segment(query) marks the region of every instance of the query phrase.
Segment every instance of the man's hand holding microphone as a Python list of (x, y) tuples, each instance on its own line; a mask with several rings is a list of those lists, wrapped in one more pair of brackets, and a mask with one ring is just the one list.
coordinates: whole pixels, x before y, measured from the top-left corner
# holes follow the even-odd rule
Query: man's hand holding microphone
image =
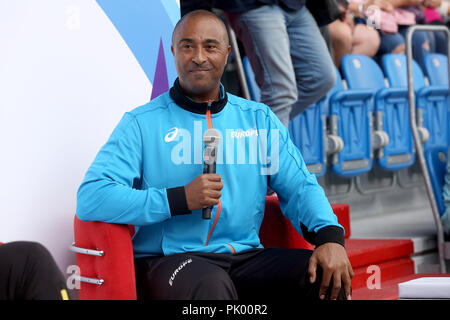
[(210, 174), (206, 173), (198, 176), (191, 182), (185, 187), (186, 200), (189, 210), (195, 210), (202, 209), (216, 205), (217, 205), (221, 196), (221, 192), (223, 185), (220, 175), (216, 174)]
[(212, 207), (218, 204), (221, 196), (221, 192), (223, 185), (220, 175), (216, 174), (217, 151), (220, 140), (220, 132), (214, 129), (208, 129), (203, 136), (203, 141), (205, 145), (203, 160), (204, 160), (203, 174), (198, 176), (190, 183), (185, 188), (186, 199), (189, 210), (195, 210), (202, 209), (202, 213), (203, 219), (211, 219)]

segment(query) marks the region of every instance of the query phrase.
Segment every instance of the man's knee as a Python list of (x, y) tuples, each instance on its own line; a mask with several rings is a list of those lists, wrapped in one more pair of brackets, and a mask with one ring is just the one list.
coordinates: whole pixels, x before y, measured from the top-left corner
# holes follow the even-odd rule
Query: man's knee
[(13, 291), (10, 295), (12, 299), (59, 299), (63, 298), (61, 290), (65, 289), (65, 280), (50, 252), (40, 243), (27, 241), (16, 241), (2, 245), (1, 253), (8, 257), (1, 263), (12, 271), (9, 281), (16, 284)]
[(392, 51), (392, 53), (397, 54), (403, 54), (405, 51), (406, 47), (404, 43), (397, 45)]
[(339, 20), (337, 20), (329, 25), (329, 30), (332, 43), (333, 47), (337, 47), (344, 51), (344, 50), (350, 53), (352, 45), (353, 39), (352, 32), (350, 26)]
[(46, 247), (41, 244), (37, 242), (23, 241), (18, 244), (19, 248), (26, 257), (31, 262), (35, 265), (41, 265), (45, 268), (53, 267), (55, 262), (51, 254)]
[(336, 83), (336, 76), (335, 67), (330, 55), (328, 54), (323, 56), (323, 59), (317, 60), (312, 62), (310, 66), (311, 70), (310, 75), (306, 77), (302, 77), (302, 75), (297, 75), (299, 96), (301, 98), (302, 95), (306, 95), (312, 98), (316, 101), (323, 97), (329, 90), (333, 88)]
[(337, 79), (335, 69), (330, 66), (325, 72), (324, 81), (323, 79), (324, 93), (322, 94), (325, 94), (335, 86)]
[(319, 67), (317, 71), (317, 76), (314, 82), (309, 84), (309, 88), (305, 89), (311, 92), (314, 92), (314, 96), (316, 97), (316, 100), (318, 100), (324, 96), (333, 88), (336, 83), (337, 77), (336, 79), (336, 74), (334, 69), (333, 64), (327, 64), (325, 63)]
[(224, 300), (237, 300), (238, 298), (234, 284), (229, 275), (225, 271), (221, 270), (217, 270), (205, 274), (198, 278), (193, 288), (193, 296), (195, 299)]
[(227, 272), (220, 267), (206, 261), (193, 256), (181, 254), (151, 259), (137, 259), (135, 264), (138, 299), (150, 300), (233, 300), (237, 299), (237, 294), (233, 283)]
[(358, 24), (355, 29), (353, 36), (353, 45), (352, 54), (359, 54), (366, 55), (372, 58), (376, 54), (380, 46), (380, 37), (378, 31), (370, 28), (363, 24)]

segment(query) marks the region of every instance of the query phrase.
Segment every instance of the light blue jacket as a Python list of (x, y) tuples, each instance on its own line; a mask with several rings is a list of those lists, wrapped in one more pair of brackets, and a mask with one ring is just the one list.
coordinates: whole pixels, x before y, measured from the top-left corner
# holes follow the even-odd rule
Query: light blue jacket
[(223, 181), (220, 212), (218, 216), (218, 205), (214, 207), (211, 220), (203, 220), (201, 209), (190, 212), (171, 212), (177, 205), (170, 202), (169, 191), (186, 185), (203, 172), (203, 134), (208, 128), (205, 114), (193, 113), (177, 105), (169, 93), (165, 93), (148, 103), (125, 114), (89, 168), (77, 194), (77, 216), (84, 221), (99, 221), (134, 225), (136, 232), (133, 239), (135, 257), (186, 252), (238, 252), (262, 246), (258, 234), (264, 214), (265, 200), (269, 179), (271, 188), (277, 192), (282, 211), (297, 230), (311, 242), (319, 244), (330, 241), (343, 244), (343, 228), (339, 224), (323, 191), (313, 174), (309, 173), (299, 151), (290, 140), (288, 132), (267, 105), (246, 100), (229, 94), (225, 107), (211, 116), (213, 127), (221, 132), (222, 138), (219, 148), (217, 170)]

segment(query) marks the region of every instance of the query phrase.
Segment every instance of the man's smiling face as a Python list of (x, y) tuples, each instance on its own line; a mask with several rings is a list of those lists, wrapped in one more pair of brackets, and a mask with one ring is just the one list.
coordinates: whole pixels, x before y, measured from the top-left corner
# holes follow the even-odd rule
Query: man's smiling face
[(214, 17), (204, 14), (198, 14), (187, 17), (177, 28), (174, 32), (171, 49), (174, 55), (176, 68), (179, 78), (180, 84), (185, 93), (195, 101), (202, 102), (209, 100), (213, 100), (218, 97), (220, 85), (220, 80), (225, 68), (230, 49), (227, 32), (223, 24)]

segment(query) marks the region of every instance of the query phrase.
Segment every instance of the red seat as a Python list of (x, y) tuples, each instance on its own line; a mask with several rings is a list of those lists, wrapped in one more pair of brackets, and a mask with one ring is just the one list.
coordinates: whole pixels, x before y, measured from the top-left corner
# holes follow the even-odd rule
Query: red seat
[(104, 255), (100, 256), (76, 253), (76, 260), (81, 276), (93, 279), (103, 280), (103, 285), (80, 282), (79, 298), (85, 300), (106, 300), (110, 299), (115, 300), (125, 300), (136, 299), (136, 290), (133, 251), (131, 238), (133, 234), (128, 226), (124, 225), (100, 222), (84, 222), (80, 220), (75, 215), (74, 222), (75, 247), (102, 251)]
[[(103, 252), (102, 256), (76, 253), (76, 260), (83, 280), (97, 280), (100, 284), (80, 282), (79, 298), (83, 300), (99, 299), (110, 300), (136, 299), (136, 290), (133, 251), (131, 238), (134, 232), (134, 228), (124, 225), (96, 222), (83, 222), (75, 216), (74, 221), (74, 229), (75, 241), (74, 246)], [(276, 247), (313, 249), (312, 245), (307, 242), (294, 228), (289, 221), (283, 216), (279, 207), (278, 198), (274, 196), (267, 196), (266, 202), (265, 216), (260, 231), (261, 244), (265, 247)], [(346, 237), (349, 237), (349, 208), (347, 204), (336, 204), (332, 206), (340, 222), (346, 230)]]

